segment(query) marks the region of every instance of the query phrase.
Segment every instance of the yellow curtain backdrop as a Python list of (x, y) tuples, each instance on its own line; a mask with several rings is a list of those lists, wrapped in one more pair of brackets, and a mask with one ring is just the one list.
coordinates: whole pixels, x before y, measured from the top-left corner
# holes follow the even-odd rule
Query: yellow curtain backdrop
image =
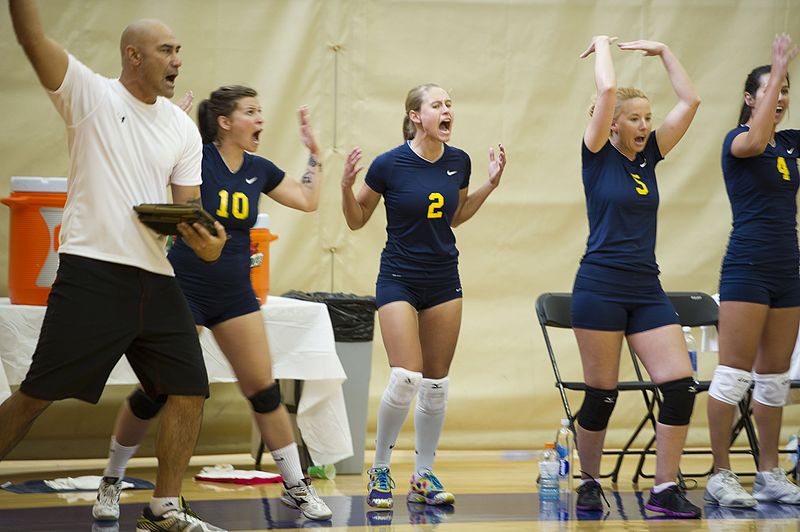
[[(259, 91), (266, 124), (259, 152), (298, 179), (308, 157), (300, 141), (296, 109), (307, 104), (324, 154), (323, 201), (314, 215), (291, 211), (265, 198), (260, 208), (271, 215), (272, 231), (281, 237), (271, 248), (271, 292), (278, 295), (291, 289), (372, 294), (386, 231), (382, 204), (362, 231), (349, 232), (341, 215), (339, 182), (344, 158), (352, 146), (362, 146), (366, 162), (400, 143), (404, 99), (408, 88), (432, 81), (451, 91), (455, 117), (452, 144), (468, 151), (473, 163), (472, 187), (486, 180), (487, 149), (501, 142), (507, 147), (509, 162), (501, 184), (471, 221), (456, 230), (465, 300), (462, 332), (451, 374), (450, 400), (441, 448), (537, 448), (554, 434), (563, 413), (532, 306), (539, 292), (570, 290), (587, 234), (579, 150), (593, 86), (593, 58), (578, 60), (593, 34), (613, 34), (624, 40), (644, 38), (666, 42), (685, 66), (704, 102), (689, 132), (658, 169), (661, 199), (657, 253), (665, 289), (716, 292), (719, 266), (731, 224), (719, 163), (721, 140), (737, 119), (745, 76), (752, 67), (770, 62), (771, 38), (784, 30), (800, 42), (800, 2), (796, 0), (449, 0), (193, 0), (153, 1), (48, 0), (39, 2), (47, 33), (96, 71), (112, 77), (119, 73), (118, 38), (123, 27), (134, 18), (151, 17), (165, 20), (181, 42), (183, 63), (176, 93), (191, 89), (198, 101), (220, 84), (249, 84)], [(10, 175), (65, 176), (67, 161), (65, 130), (13, 36), (7, 8), (0, 11), (0, 92), (4, 106), (3, 132), (0, 136), (0, 196), (8, 196)], [(26, 457), (48, 454), (103, 455), (115, 410), (127, 390), (109, 390), (97, 409), (69, 402), (46, 414), (13, 456)], [(232, 387), (215, 387), (197, 452), (244, 451), (249, 445), (248, 407)], [(638, 86), (650, 95), (657, 125), (676, 101), (660, 60), (629, 52), (613, 52), (619, 86)], [(368, 447), (374, 438), (376, 408), (389, 373), (377, 326), (369, 398)], [(641, 400), (632, 396), (621, 401), (611, 423), (608, 444), (620, 446), (629, 427), (639, 419)], [(573, 337), (568, 334), (556, 338), (556, 349), (565, 355), (565, 375), (581, 374)], [(705, 401), (699, 399), (693, 419), (689, 445), (706, 445)], [(409, 419), (397, 448), (413, 448), (413, 427)], [(0, 242), (8, 242), (8, 209), (0, 209)], [(787, 409), (785, 431), (797, 428), (797, 414)], [(0, 272), (7, 271), (8, 245), (0, 245)], [(714, 354), (701, 358), (701, 372), (712, 372)], [(800, 128), (799, 113), (793, 112), (781, 126)], [(0, 274), (0, 294), (7, 294), (6, 276)], [(800, 59), (792, 64), (790, 74), (798, 78)]]

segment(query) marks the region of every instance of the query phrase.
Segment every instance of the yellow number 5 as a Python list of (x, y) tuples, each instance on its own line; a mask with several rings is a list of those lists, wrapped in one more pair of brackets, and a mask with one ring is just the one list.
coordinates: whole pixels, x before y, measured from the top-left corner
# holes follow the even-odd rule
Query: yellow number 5
[(649, 191), (645, 183), (642, 181), (640, 176), (636, 174), (630, 174), (634, 181), (640, 186), (635, 189), (640, 195), (648, 195)]
[(784, 158), (780, 156), (777, 159), (777, 169), (782, 175), (784, 180), (790, 181), (790, 176), (789, 169)]
[(427, 197), (431, 202), (428, 209), (427, 218), (442, 218), (442, 211), (440, 210), (444, 204), (444, 199), (441, 193), (433, 192)]

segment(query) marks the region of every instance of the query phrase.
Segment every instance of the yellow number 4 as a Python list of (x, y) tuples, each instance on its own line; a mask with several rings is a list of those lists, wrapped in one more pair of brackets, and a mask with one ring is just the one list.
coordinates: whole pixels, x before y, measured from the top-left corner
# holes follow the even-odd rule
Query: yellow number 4
[(441, 209), (444, 204), (444, 199), (441, 193), (433, 192), (427, 197), (431, 202), (428, 209), (427, 218), (431, 219), (440, 218), (443, 216)]
[(789, 169), (784, 158), (780, 156), (777, 159), (777, 170), (781, 173), (784, 180), (790, 181), (790, 176)]
[(640, 195), (648, 195), (649, 191), (645, 183), (642, 181), (640, 176), (636, 174), (630, 174), (634, 181), (640, 186), (635, 189)]

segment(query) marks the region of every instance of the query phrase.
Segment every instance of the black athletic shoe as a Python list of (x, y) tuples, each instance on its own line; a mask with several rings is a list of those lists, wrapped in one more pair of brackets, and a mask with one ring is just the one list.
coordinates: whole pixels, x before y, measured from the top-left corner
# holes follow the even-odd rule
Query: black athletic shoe
[(602, 488), (596, 480), (591, 480), (591, 481), (584, 483), (577, 488), (576, 510), (583, 511), (603, 511), (603, 501), (605, 498)]
[(686, 499), (683, 491), (677, 485), (673, 485), (659, 493), (654, 493), (651, 489), (649, 498), (645, 506), (649, 510), (661, 513), (671, 517), (699, 519), (701, 516), (701, 509)]

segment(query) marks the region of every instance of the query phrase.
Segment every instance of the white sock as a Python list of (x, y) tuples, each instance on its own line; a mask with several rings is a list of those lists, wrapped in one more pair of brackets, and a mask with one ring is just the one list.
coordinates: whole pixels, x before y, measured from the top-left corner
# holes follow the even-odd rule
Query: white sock
[(672, 486), (676, 485), (676, 483), (671, 481), (669, 482), (662, 483), (657, 485), (652, 488), (653, 493), (654, 493), (658, 494)]
[(112, 436), (109, 451), (109, 457), (108, 462), (103, 474), (106, 477), (123, 478), (129, 461), (138, 449), (139, 445), (128, 447), (120, 445), (116, 440), (115, 436)]
[(414, 419), (416, 439), (416, 449), (415, 466), (417, 471), (424, 469), (432, 469), (435, 453), (441, 433), (444, 421), (446, 408), (448, 387), (448, 377), (441, 379), (435, 379), (423, 378), (420, 385)]
[(298, 448), (296, 442), (293, 442), (288, 445), (279, 449), (271, 451), (271, 455), (280, 471), (281, 475), (286, 486), (291, 487), (299, 485), (302, 481), (304, 477), (300, 462)]
[(410, 409), (410, 405), (405, 408), (398, 408), (388, 404), (386, 400), (382, 398), (379, 408), (377, 420), (376, 449), (373, 467), (389, 467), (392, 450), (394, 447), (398, 435)]
[(152, 497), (149, 505), (150, 509), (155, 516), (158, 517), (162, 516), (167, 512), (173, 510), (180, 510), (180, 497)]

